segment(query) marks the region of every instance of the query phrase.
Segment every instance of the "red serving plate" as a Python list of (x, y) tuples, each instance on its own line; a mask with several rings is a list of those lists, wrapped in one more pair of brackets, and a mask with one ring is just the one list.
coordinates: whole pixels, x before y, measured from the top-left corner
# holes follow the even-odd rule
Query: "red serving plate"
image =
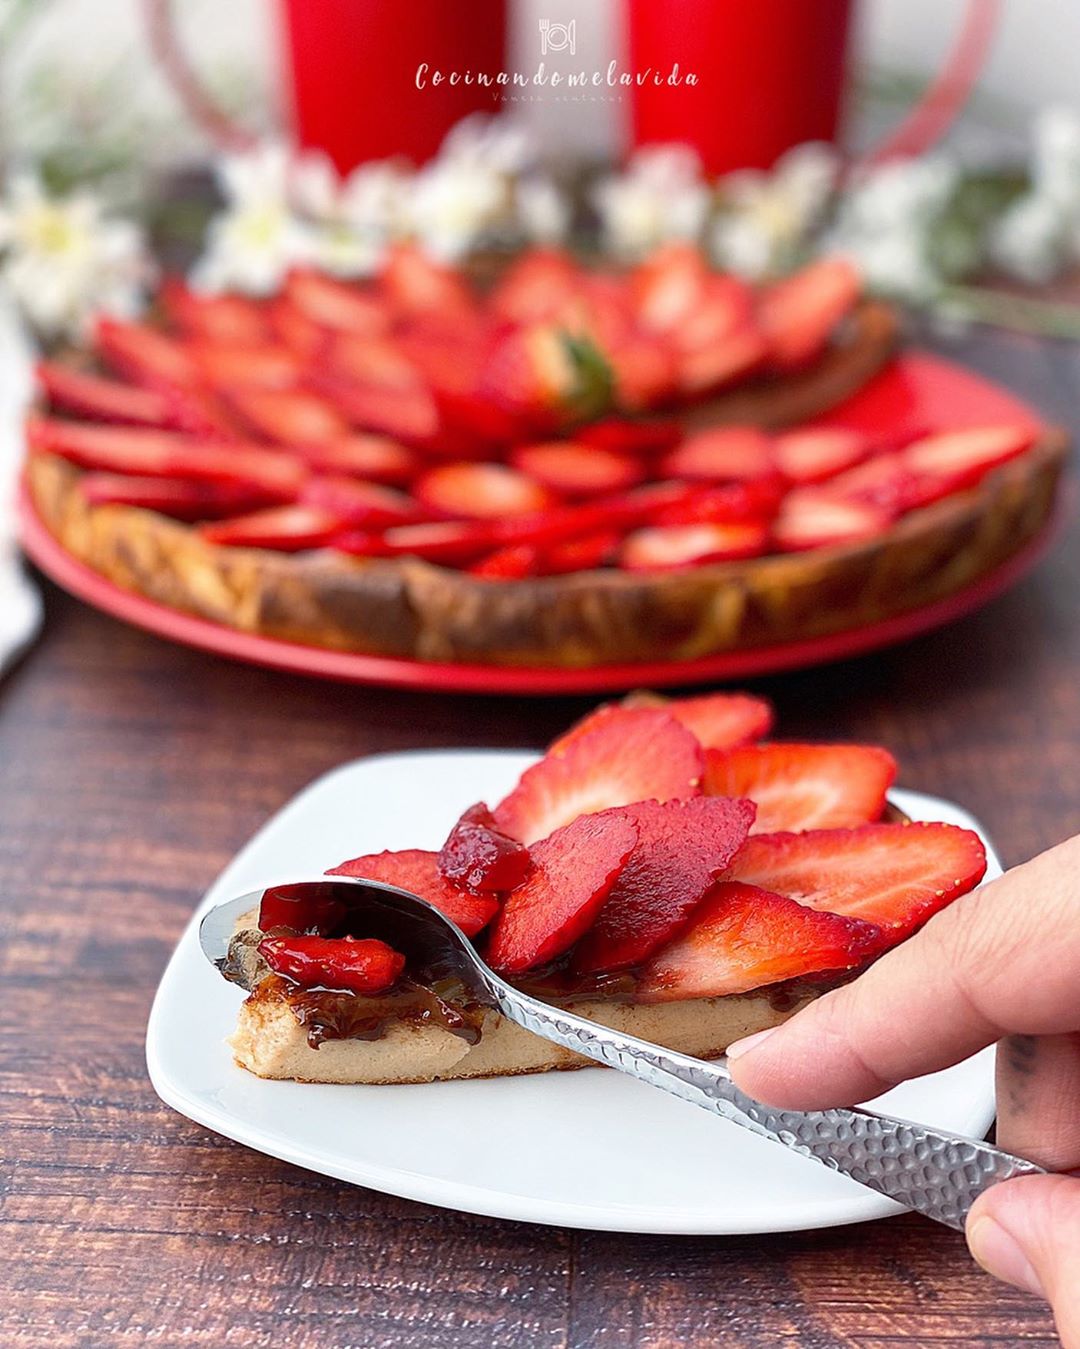
[[(45, 528), (24, 493), (20, 502), (21, 540), (25, 552), (45, 574), (70, 593), (113, 616), (163, 637), (211, 652), (266, 667), (342, 681), (444, 692), (551, 695), (617, 691), (640, 686), (661, 686), (733, 680), (830, 662), (884, 647), (942, 626), (980, 607), (1008, 588), (1033, 567), (1052, 541), (1054, 522), (1000, 567), (943, 600), (867, 626), (812, 639), (721, 653), (692, 661), (620, 664), (578, 669), (551, 669), (434, 663), (329, 650), (246, 633), (174, 610), (116, 586), (69, 555)], [(844, 406), (831, 411), (825, 421), (861, 429), (923, 430), (1005, 420), (1044, 424), (1036, 411), (1007, 391), (949, 361), (925, 352), (903, 354)]]

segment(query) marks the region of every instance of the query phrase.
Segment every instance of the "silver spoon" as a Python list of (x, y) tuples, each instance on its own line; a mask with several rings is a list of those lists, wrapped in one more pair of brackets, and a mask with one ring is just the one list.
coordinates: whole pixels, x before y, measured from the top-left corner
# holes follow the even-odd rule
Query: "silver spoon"
[[(495, 1009), (511, 1021), (552, 1042), (690, 1102), (804, 1155), (915, 1211), (960, 1231), (976, 1197), (994, 1183), (1023, 1174), (1045, 1174), (1042, 1167), (980, 1141), (856, 1108), (806, 1112), (782, 1110), (752, 1100), (734, 1085), (725, 1063), (703, 1061), (612, 1030), (524, 994), (492, 972), (460, 929), (430, 905), (413, 894), (371, 880), (324, 879), (288, 885), (291, 893), (310, 890), (312, 901), (338, 900), (348, 906), (351, 924), (368, 936), (385, 938), (412, 963), (460, 980), (476, 1003)], [(216, 966), (224, 959), (239, 917), (260, 905), (264, 890), (257, 890), (211, 909), (202, 920), (199, 937), (204, 954)]]

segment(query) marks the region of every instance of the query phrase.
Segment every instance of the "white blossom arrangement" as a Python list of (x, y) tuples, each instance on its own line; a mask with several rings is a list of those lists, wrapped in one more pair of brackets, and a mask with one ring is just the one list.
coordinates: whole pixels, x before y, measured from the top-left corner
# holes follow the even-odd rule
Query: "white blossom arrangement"
[[(685, 145), (653, 146), (636, 151), (623, 168), (565, 188), (550, 172), (521, 126), (508, 117), (471, 116), (452, 130), (435, 159), (419, 168), (400, 160), (370, 161), (342, 178), (321, 154), (290, 152), (282, 142), (264, 141), (253, 149), (219, 156), (212, 164), (221, 204), (211, 217), (190, 276), (197, 288), (266, 295), (276, 290), (291, 267), (311, 264), (347, 279), (374, 274), (390, 243), (410, 239), (438, 260), (454, 264), (482, 249), (581, 241), (629, 264), (669, 239), (697, 241), (719, 267), (758, 281), (777, 277), (818, 254), (843, 254), (858, 266), (869, 290), (932, 312), (1080, 338), (1080, 309), (971, 283), (986, 274), (1039, 286), (1080, 262), (1080, 116), (1057, 108), (1036, 117), (1030, 172), (971, 173), (945, 153), (851, 169), (829, 145), (807, 144), (788, 152), (771, 171), (742, 171), (709, 181), (694, 151)], [(46, 338), (79, 335), (95, 311), (136, 311), (154, 272), (140, 228), (108, 213), (102, 197), (85, 188), (50, 194), (36, 176), (13, 173), (0, 199), (0, 283), (33, 328)]]

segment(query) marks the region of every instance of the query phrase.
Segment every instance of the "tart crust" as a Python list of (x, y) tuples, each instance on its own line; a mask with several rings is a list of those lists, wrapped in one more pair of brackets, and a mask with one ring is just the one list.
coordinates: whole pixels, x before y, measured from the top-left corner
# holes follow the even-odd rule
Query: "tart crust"
[[(472, 1045), (441, 1026), (392, 1021), (377, 1040), (327, 1039), (314, 1049), (284, 996), (274, 990), (275, 980), (268, 980), (244, 1001), (235, 1031), (228, 1041), (238, 1065), (261, 1077), (318, 1082), (384, 1084), (516, 1075), (597, 1066), (590, 1060), (525, 1031), (493, 1010), (484, 1013), (478, 1042)], [(698, 1058), (716, 1058), (737, 1038), (779, 1024), (812, 999), (812, 992), (777, 1007), (764, 992), (647, 1006), (626, 1002), (585, 1000), (566, 1004), (567, 1010), (603, 1025)]]
[(165, 605), (239, 630), (331, 649), (433, 662), (562, 669), (650, 661), (688, 661), (724, 652), (807, 639), (861, 627), (943, 599), (1001, 565), (1041, 532), (1051, 515), (1068, 444), (1064, 432), (1049, 430), (1031, 450), (991, 472), (976, 487), (909, 514), (878, 538), (855, 545), (656, 574), (598, 571), (512, 582), (490, 582), (413, 558), (356, 560), (328, 550), (293, 555), (207, 543), (196, 529), (136, 507), (88, 504), (79, 489), (80, 471), (53, 455), (32, 454), (25, 474), (30, 497), (41, 520), (68, 553), (119, 586)]

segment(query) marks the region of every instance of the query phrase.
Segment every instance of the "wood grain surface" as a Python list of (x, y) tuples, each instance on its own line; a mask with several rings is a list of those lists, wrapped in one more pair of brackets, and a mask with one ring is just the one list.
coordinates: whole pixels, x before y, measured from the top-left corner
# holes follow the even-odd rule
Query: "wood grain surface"
[[(124, 628), (49, 589), (45, 639), (0, 688), (0, 968), (2, 972), (0, 1345), (15, 1347), (143, 1345), (484, 1349), (672, 1349), (676, 1346), (1048, 1346), (1057, 1342), (1044, 1304), (996, 1284), (971, 1265), (959, 1236), (912, 1216), (831, 1231), (748, 1239), (641, 1238), (540, 1228), (445, 1212), (354, 1188), (266, 1158), (193, 1125), (158, 1103), (145, 1074), (142, 1035), (157, 980), (198, 896), (259, 823), (314, 777), (344, 760), (376, 751), (454, 745), (541, 745), (589, 703), (425, 696), (316, 683), (225, 663)], [(777, 702), (784, 735), (881, 741), (900, 757), (904, 784), (959, 800), (983, 819), (1010, 864), (1080, 829), (1080, 534), (1074, 525), (1035, 578), (954, 628), (870, 658), (753, 684)], [(1070, 420), (1079, 366), (1071, 349), (995, 335), (975, 335), (950, 351), (1033, 399), (1057, 420)]]

